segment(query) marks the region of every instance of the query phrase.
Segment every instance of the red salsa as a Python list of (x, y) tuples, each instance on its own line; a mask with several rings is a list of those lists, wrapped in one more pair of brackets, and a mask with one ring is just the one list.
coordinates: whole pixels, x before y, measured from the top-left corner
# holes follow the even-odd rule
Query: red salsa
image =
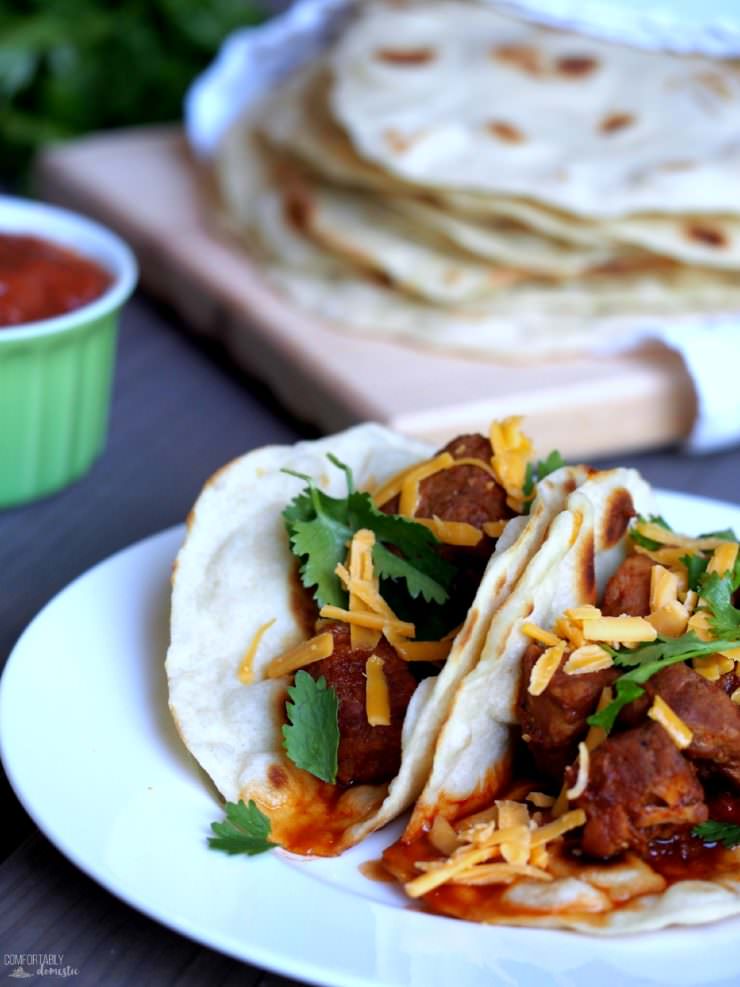
[(0, 327), (14, 326), (60, 315), (85, 305), (97, 298), (107, 289), (112, 280), (110, 274), (101, 266), (69, 249), (33, 236), (0, 233)]

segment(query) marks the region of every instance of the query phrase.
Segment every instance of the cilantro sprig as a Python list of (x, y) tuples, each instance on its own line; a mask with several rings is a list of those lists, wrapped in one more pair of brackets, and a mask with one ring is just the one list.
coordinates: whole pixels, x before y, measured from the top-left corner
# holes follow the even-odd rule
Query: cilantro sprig
[(615, 665), (625, 667), (633, 666), (631, 670), (616, 680), (614, 699), (600, 711), (589, 717), (587, 721), (590, 725), (601, 727), (608, 733), (612, 728), (622, 708), (645, 693), (643, 685), (654, 675), (668, 666), (694, 658), (708, 655), (737, 645), (737, 640), (715, 640), (702, 642), (692, 631), (678, 638), (672, 639), (659, 637), (656, 641), (631, 651), (619, 652), (612, 651)]
[(288, 689), (289, 698), (286, 704), (286, 714), (289, 722), (282, 727), (284, 747), (289, 758), (296, 766), (309, 772), (324, 782), (335, 783), (338, 766), (338, 751), (339, 741), (338, 712), (339, 704), (336, 692), (328, 686), (323, 676), (316, 680), (306, 671), (300, 669), (295, 676), (294, 685)]
[[(677, 638), (658, 637), (654, 642), (644, 644), (630, 651), (609, 650), (616, 665), (633, 668), (615, 681), (615, 697), (605, 708), (588, 718), (588, 723), (610, 731), (622, 708), (646, 692), (642, 685), (663, 668), (676, 663), (738, 647), (740, 640), (740, 610), (733, 605), (733, 595), (740, 586), (740, 557), (731, 571), (723, 575), (707, 571), (709, 556), (699, 552), (682, 556), (681, 561), (687, 569), (689, 588), (698, 592), (701, 601), (700, 610), (709, 613), (709, 625), (714, 636), (711, 641), (702, 641), (691, 631)], [(629, 534), (633, 541), (651, 551), (659, 549), (660, 545), (633, 528)], [(699, 538), (717, 538), (729, 541), (737, 538), (731, 528), (704, 534)], [(663, 517), (651, 515), (647, 518), (640, 517), (637, 521), (648, 521), (659, 525), (667, 530), (672, 530)]]
[(219, 850), (231, 855), (242, 854), (253, 856), (270, 850), (279, 845), (269, 840), (271, 825), (269, 818), (261, 812), (253, 800), (246, 804), (241, 799), (238, 803), (226, 802), (224, 808), (227, 820), (212, 823), (211, 828), (215, 835), (208, 839), (209, 846), (213, 849)]
[(692, 828), (691, 833), (707, 844), (715, 844), (720, 843), (730, 850), (740, 844), (740, 825), (724, 822), (709, 820)]
[(535, 463), (528, 463), (526, 469), (522, 491), (525, 504), (523, 513), (528, 514), (534, 499), (536, 484), (556, 470), (566, 465), (564, 460), (558, 450), (552, 450), (546, 458)]
[[(650, 551), (656, 551), (663, 547), (660, 543), (641, 534), (634, 525), (629, 532), (629, 536), (634, 543)], [(643, 523), (652, 523), (658, 525), (668, 531), (673, 530), (666, 520), (660, 515), (649, 515), (646, 517), (639, 514), (636, 520), (636, 525)]]
[[(381, 580), (398, 581), (403, 585), (407, 600), (420, 598), (429, 603), (441, 606), (448, 602), (456, 569), (437, 552), (438, 540), (429, 528), (401, 516), (385, 514), (376, 507), (369, 493), (355, 490), (351, 469), (330, 454), (329, 460), (346, 474), (347, 494), (342, 498), (332, 497), (320, 490), (309, 475), (284, 471), (304, 480), (307, 485), (282, 512), (292, 551), (300, 560), (300, 575), (303, 585), (314, 590), (314, 597), (319, 607), (329, 604), (345, 608), (348, 601), (347, 593), (335, 571), (337, 564), (345, 562), (348, 546), (355, 532), (363, 528), (372, 530), (377, 538), (373, 553), (374, 568)], [(417, 637), (423, 636), (423, 628), (417, 628)]]

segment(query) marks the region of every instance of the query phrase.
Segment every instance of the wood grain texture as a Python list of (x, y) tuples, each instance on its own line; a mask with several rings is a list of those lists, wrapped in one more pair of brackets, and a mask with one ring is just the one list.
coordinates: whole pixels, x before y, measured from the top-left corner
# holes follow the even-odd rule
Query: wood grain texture
[(358, 420), (383, 420), (402, 431), (440, 444), (454, 434), (483, 429), (492, 418), (519, 412), (528, 415), (529, 428), (540, 451), (557, 447), (570, 457), (654, 447), (687, 434), (694, 416), (693, 392), (681, 360), (667, 349), (655, 346), (630, 355), (563, 361), (547, 365), (510, 365), (425, 351), (399, 344), (339, 333), (309, 318), (272, 293), (261, 274), (234, 241), (212, 231), (204, 194), (178, 129), (149, 128), (100, 135), (50, 150), (41, 160), (38, 175), (45, 193), (56, 201), (95, 215), (122, 233), (138, 251), (144, 284), (176, 307), (190, 328), (223, 341), (239, 364), (266, 380), (290, 410), (330, 432)]

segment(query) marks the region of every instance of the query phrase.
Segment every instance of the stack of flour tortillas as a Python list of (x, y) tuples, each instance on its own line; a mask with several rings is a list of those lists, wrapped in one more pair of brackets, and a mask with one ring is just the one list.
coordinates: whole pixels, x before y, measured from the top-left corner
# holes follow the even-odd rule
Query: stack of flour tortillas
[(633, 49), (516, 20), (474, 0), (405, 3), (375, 0), (362, 5), (335, 45), (256, 104), (227, 133), (216, 156), (225, 216), (269, 273), (276, 287), (313, 315), (349, 331), (399, 337), (423, 346), (523, 360), (582, 351), (634, 335), (635, 329), (740, 310), (740, 66), (732, 61)]

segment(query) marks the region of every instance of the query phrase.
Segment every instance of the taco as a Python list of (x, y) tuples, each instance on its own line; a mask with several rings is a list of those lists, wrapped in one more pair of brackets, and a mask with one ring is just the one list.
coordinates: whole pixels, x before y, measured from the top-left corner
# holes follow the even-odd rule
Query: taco
[(502, 606), (573, 488), (586, 477), (583, 470), (560, 466), (558, 456), (528, 468), (532, 445), (520, 431), (518, 418), (492, 425), (491, 436), (459, 436), (438, 453), (376, 425), (360, 426), (323, 440), (263, 448), (234, 461), (209, 480), (190, 514), (187, 538), (177, 558), (173, 580), (171, 638), (166, 662), (171, 710), (185, 744), (228, 802), (252, 802), (269, 820), (272, 840), (295, 852), (332, 856), (408, 808), (429, 776), (434, 743), (461, 681), (475, 666), (494, 613)]
[[(628, 535), (628, 554), (600, 591), (589, 592), (564, 555), (537, 585), (531, 579), (552, 547), (566, 512), (553, 523), (552, 532), (493, 623), (480, 661), (455, 702), (492, 661), (486, 715), (502, 729), (492, 761), (500, 771), (487, 806), (470, 815), (438, 817), (385, 852), (386, 865), (411, 894), (439, 913), (491, 923), (570, 928), (604, 934), (652, 930), (671, 924), (696, 924), (740, 913), (740, 679), (735, 666), (740, 657), (740, 567), (737, 536), (729, 529), (693, 538), (673, 532), (661, 517), (638, 517)], [(496, 621), (508, 607), (524, 603), (527, 583), (533, 585), (531, 614), (518, 618), (508, 638), (494, 637)], [(569, 507), (584, 496), (587, 484), (572, 496)], [(603, 525), (607, 516), (602, 508), (595, 517)]]

